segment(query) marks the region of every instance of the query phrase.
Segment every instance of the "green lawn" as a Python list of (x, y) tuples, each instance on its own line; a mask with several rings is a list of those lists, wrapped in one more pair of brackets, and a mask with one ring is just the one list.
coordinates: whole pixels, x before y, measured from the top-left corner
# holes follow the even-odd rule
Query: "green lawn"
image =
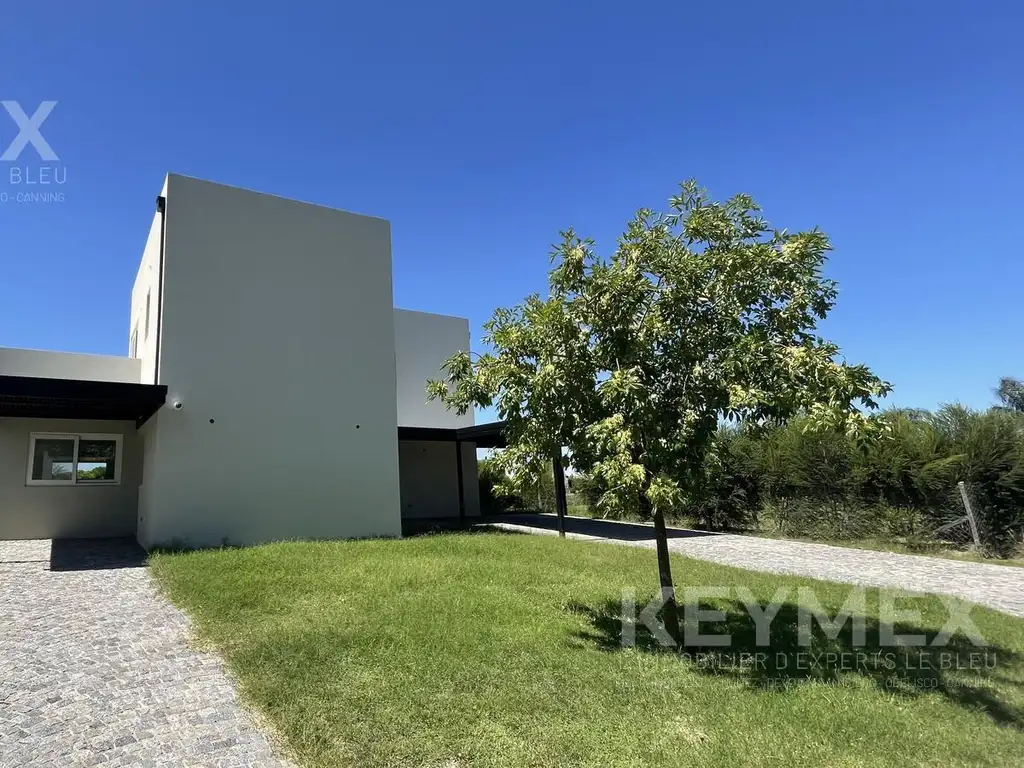
[[(201, 643), (224, 654), (250, 703), (264, 714), (301, 764), (328, 766), (517, 766), (1020, 765), (1024, 760), (1024, 621), (976, 607), (971, 615), (987, 641), (996, 668), (979, 672), (927, 669), (930, 649), (903, 649), (891, 670), (877, 666), (844, 673), (794, 666), (796, 597), (788, 598), (774, 623), (768, 668), (714, 668), (660, 649), (641, 631), (637, 648), (621, 648), (618, 602), (624, 588), (636, 588), (640, 605), (657, 579), (653, 551), (538, 536), (484, 533), (392, 540), (304, 543), (153, 556), (151, 570), (171, 598), (194, 617)], [(779, 587), (811, 587), (834, 615), (849, 592), (843, 585), (754, 573), (676, 557), (675, 580), (681, 585), (747, 586), (766, 604)], [(722, 598), (735, 653), (764, 651), (754, 644), (753, 626), (738, 601)], [(906, 598), (899, 606), (923, 611), (919, 627), (932, 636), (945, 621), (946, 610), (937, 598)], [(834, 642), (816, 633), (814, 650), (850, 650), (852, 641), (845, 629)], [(876, 626), (869, 621), (868, 644), (877, 646)], [(876, 610), (878, 593), (870, 592), (868, 614)], [(954, 636), (953, 648), (966, 651), (965, 638)]]

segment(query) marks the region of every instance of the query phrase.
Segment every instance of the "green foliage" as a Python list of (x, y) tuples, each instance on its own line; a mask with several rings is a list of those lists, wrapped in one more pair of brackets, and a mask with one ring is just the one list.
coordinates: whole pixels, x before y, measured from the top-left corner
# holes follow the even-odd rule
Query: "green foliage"
[[(958, 405), (947, 405), (933, 414), (926, 411), (891, 410), (872, 418), (876, 423), (870, 440), (855, 440), (843, 431), (810, 429), (802, 416), (774, 428), (753, 430), (734, 427), (720, 428), (707, 455), (697, 491), (674, 511), (678, 516), (692, 518), (709, 529), (759, 529), (775, 534), (828, 539), (878, 539), (933, 546), (935, 530), (965, 514), (957, 483), (966, 482), (986, 549), (993, 554), (1010, 555), (1019, 544), (1024, 526), (1024, 416), (1004, 410), (974, 411)], [(579, 478), (574, 482), (585, 487), (590, 480)], [(585, 496), (593, 509), (593, 492)]]
[(497, 487), (504, 481), (504, 473), (496, 464), (493, 459), (483, 459), (478, 462), (478, 480), (480, 496), (481, 511), (485, 514), (497, 514), (513, 508), (519, 508), (523, 505), (518, 497), (498, 492)]
[(1014, 548), (1019, 535), (1024, 531), (1024, 415), (1013, 411), (994, 409), (980, 414), (954, 405), (940, 410), (936, 416), (936, 426), (951, 444), (951, 451), (962, 457), (957, 479), (970, 483), (971, 494), (986, 544), (1000, 554), (1009, 554)]
[[(1014, 413), (995, 409), (981, 412), (950, 404), (933, 413), (921, 411), (890, 411), (875, 418), (879, 426), (873, 439), (857, 443), (841, 432), (807, 432), (799, 418), (768, 433), (760, 443), (759, 484), (765, 499), (772, 501), (774, 517), (807, 536), (827, 528), (834, 537), (866, 535), (866, 531), (890, 531), (893, 538), (921, 536), (965, 514), (956, 487), (961, 480), (969, 486), (985, 546), (997, 554), (1010, 554), (1024, 522), (1024, 418)], [(817, 508), (817, 520), (811, 525), (801, 510)], [(840, 524), (840, 512), (856, 524)]]
[(551, 464), (549, 461), (546, 465), (541, 465), (537, 473), (521, 484), (522, 491), (521, 496), (523, 509), (533, 509), (543, 512), (554, 513), (556, 510), (554, 477)]
[(79, 470), (78, 475), (78, 480), (93, 480), (114, 479), (112, 464), (105, 464), (88, 470)]
[(505, 423), (510, 447), (494, 459), (506, 477), (502, 489), (518, 493), (566, 445), (574, 469), (591, 475), (604, 491), (596, 506), (603, 510), (622, 510), (639, 501), (642, 510), (666, 512), (697, 496), (708, 482), (705, 461), (723, 417), (755, 423), (776, 422), (802, 412), (811, 426), (860, 432), (871, 425), (858, 408), (872, 408), (889, 387), (864, 366), (842, 363), (837, 346), (816, 335), (816, 324), (830, 312), (836, 297), (835, 283), (821, 277), (830, 241), (818, 229), (793, 234), (769, 228), (751, 197), (740, 194), (723, 203), (715, 202), (692, 181), (684, 183), (665, 214), (643, 209), (632, 219), (610, 258), (597, 255), (593, 242), (567, 230), (553, 252), (547, 299), (533, 294), (517, 307), (497, 309), (485, 328), (484, 342), (494, 350), (474, 360), (464, 352), (444, 363), (444, 380), (429, 382), (428, 393), (461, 414), (473, 406), (494, 406)]
[(538, 474), (526, 480), (521, 486), (521, 492), (509, 492), (504, 470), (492, 457), (478, 462), (478, 474), (481, 504), (481, 508), (484, 514), (498, 514), (511, 510), (525, 510), (547, 512), (555, 512), (555, 495), (553, 474), (549, 463), (546, 468), (542, 467)]
[(1024, 413), (1024, 381), (1010, 377), (1005, 377), (1000, 380), (1000, 384), (996, 389), (996, 394), (1002, 405), (997, 407), (1007, 410), (1015, 411), (1019, 413)]
[(760, 511), (760, 531), (773, 535), (831, 541), (860, 541), (871, 540), (908, 545), (920, 551), (938, 547), (939, 543), (930, 536), (934, 526), (922, 511), (904, 507), (892, 507), (882, 503), (867, 503), (855, 498), (836, 496), (831, 498), (816, 500), (786, 497), (769, 499)]
[(587, 475), (581, 474), (570, 477), (568, 481), (569, 491), (571, 493), (580, 499), (589, 511), (596, 510), (601, 497), (603, 496), (606, 490), (599, 481)]
[[(774, 502), (773, 517), (806, 536), (826, 528), (836, 537), (843, 525), (826, 525), (829, 511), (845, 506), (848, 518), (857, 518), (856, 525), (846, 527), (851, 538), (865, 534), (852, 529), (894, 530), (893, 537), (921, 535), (965, 514), (955, 485), (961, 480), (969, 485), (984, 544), (995, 554), (1009, 554), (1024, 522), (1024, 417), (996, 409), (980, 412), (949, 404), (935, 413), (891, 411), (876, 418), (882, 427), (875, 438), (858, 446), (839, 433), (808, 435), (797, 420), (772, 432), (763, 440), (760, 467), (765, 496)], [(811, 525), (796, 507), (815, 501), (819, 519)]]
[(579, 498), (589, 515), (608, 519), (629, 520), (638, 520), (641, 515), (638, 497), (610, 507), (601, 505), (601, 501), (608, 489), (605, 481), (586, 474), (577, 474), (570, 477), (568, 482), (570, 492)]
[(718, 432), (706, 458), (700, 480), (693, 493), (675, 513), (692, 517), (702, 527), (712, 530), (743, 528), (754, 523), (762, 492), (762, 485), (758, 470), (761, 445), (751, 433), (734, 427), (721, 427)]
[(819, 500), (847, 493), (850, 479), (851, 454), (855, 453), (854, 444), (845, 433), (834, 430), (810, 430), (803, 418), (797, 418), (766, 434), (760, 446), (759, 462), (765, 494), (774, 498), (806, 498)]

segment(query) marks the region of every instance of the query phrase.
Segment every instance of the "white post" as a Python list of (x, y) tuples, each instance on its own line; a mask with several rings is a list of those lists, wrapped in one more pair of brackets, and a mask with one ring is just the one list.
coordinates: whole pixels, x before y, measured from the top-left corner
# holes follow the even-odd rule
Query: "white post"
[(965, 483), (964, 481), (959, 481), (957, 485), (959, 490), (970, 526), (971, 532), (975, 547), (980, 549), (981, 545), (979, 533), (976, 521), (969, 498)]

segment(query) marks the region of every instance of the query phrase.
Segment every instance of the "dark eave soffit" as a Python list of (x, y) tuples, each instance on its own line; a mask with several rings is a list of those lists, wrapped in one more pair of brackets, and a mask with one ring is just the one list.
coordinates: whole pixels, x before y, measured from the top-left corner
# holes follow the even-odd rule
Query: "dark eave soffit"
[(398, 436), (400, 440), (411, 440), (441, 442), (474, 442), (478, 448), (500, 448), (508, 446), (504, 434), (505, 421), (491, 423), (455, 429), (423, 427), (398, 427)]
[(0, 417), (45, 418), (109, 420), (134, 420), (139, 427), (166, 402), (167, 386), (129, 383), (0, 375)]

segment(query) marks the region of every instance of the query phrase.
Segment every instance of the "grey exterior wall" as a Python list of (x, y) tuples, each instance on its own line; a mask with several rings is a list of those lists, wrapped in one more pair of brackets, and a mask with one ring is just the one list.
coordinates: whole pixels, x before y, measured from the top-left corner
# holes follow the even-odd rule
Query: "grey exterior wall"
[[(399, 535), (401, 517), (458, 515), (458, 494), (453, 445), (431, 443), (402, 448), (400, 477), (397, 425), (454, 428), (473, 424), (473, 412), (460, 417), (426, 400), (425, 380), (438, 376), (442, 361), (471, 344), (467, 319), (392, 308), (390, 229), (385, 221), (170, 174), (160, 192), (167, 200), (166, 217), (154, 209), (132, 293), (127, 345), (137, 331), (135, 358), (0, 348), (0, 374), (167, 384), (169, 402), (137, 434), (132, 423), (53, 428), (40, 421), (22, 429), (0, 421), (6, 464), (0, 477), (0, 537), (137, 534), (143, 545), (249, 543), (279, 539)], [(125, 462), (122, 486), (78, 488), (25, 486), (29, 431), (123, 433)], [(466, 509), (471, 516), (479, 511), (475, 447), (466, 445), (463, 458)]]
[(173, 175), (167, 179), (162, 322), (157, 380), (169, 387), (168, 402), (142, 430), (147, 462), (140, 502), (139, 539), (146, 546), (178, 542), (188, 545), (244, 544), (291, 538), (326, 538), (400, 535), (401, 519), (398, 468), (396, 385), (389, 225), (386, 221)]
[(427, 402), (426, 385), (427, 380), (441, 378), (441, 365), (456, 352), (470, 350), (470, 336), (469, 321), (463, 318), (399, 309), (394, 309), (395, 337), (394, 343), (397, 373), (398, 425), (405, 426), (452, 428), (471, 426), (475, 423), (472, 409), (460, 417), (439, 401)]
[[(153, 534), (153, 526), (155, 502), (154, 497), (155, 481), (147, 482), (147, 478), (157, 478), (156, 459), (156, 424), (159, 417), (159, 411), (146, 422), (137, 432), (140, 446), (142, 468), (141, 481), (138, 493), (135, 528), (137, 540), (145, 546), (151, 546), (155, 541)], [(169, 540), (160, 543), (167, 544), (173, 543)]]
[[(401, 440), (399, 444), (401, 486), (402, 516), (408, 519), (454, 517), (459, 515), (458, 474), (455, 462), (456, 450), (454, 443)], [(465, 443), (463, 447), (463, 474), (466, 516), (480, 516), (479, 488), (477, 478), (475, 444)]]
[[(138, 330), (136, 356), (140, 364), (141, 382), (148, 384), (157, 383), (156, 364), (158, 330), (160, 326), (160, 296), (161, 288), (160, 256), (163, 214), (154, 211), (143, 250), (143, 254), (132, 291), (131, 298), (130, 320), (128, 329), (127, 348), (130, 349), (132, 333)], [(146, 312), (147, 296), (149, 300), (149, 332), (146, 331)], [(166, 196), (166, 181), (160, 195)]]
[(141, 367), (139, 361), (123, 357), (10, 348), (0, 348), (0, 375), (117, 382), (140, 383)]
[[(137, 497), (142, 468), (141, 448), (134, 422), (0, 418), (0, 540), (67, 537), (135, 536)], [(30, 436), (32, 432), (122, 434), (121, 483), (115, 486), (30, 486), (26, 484)]]
[[(470, 350), (469, 320), (463, 318), (399, 309), (394, 311), (398, 406), (398, 423), (402, 426), (456, 428), (474, 425), (474, 414), (472, 409), (460, 417), (438, 401), (426, 402), (426, 380), (440, 378), (442, 363), (456, 353)], [(451, 517), (459, 515), (457, 473), (454, 443), (399, 441), (402, 513), (403, 518)], [(479, 515), (479, 490), (475, 444), (463, 444), (463, 473), (467, 516)]]

